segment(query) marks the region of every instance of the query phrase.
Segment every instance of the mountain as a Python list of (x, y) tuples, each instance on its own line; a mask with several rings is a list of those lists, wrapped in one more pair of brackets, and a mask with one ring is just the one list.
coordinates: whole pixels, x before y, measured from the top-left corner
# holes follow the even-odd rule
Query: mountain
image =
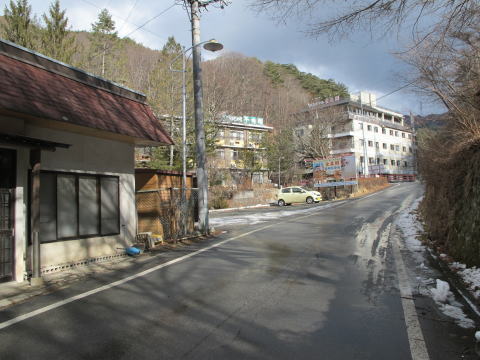
[[(414, 119), (416, 124), (414, 124), (416, 129), (426, 128), (433, 129), (437, 129), (446, 125), (448, 121), (450, 116), (448, 112), (441, 114), (431, 114), (424, 116), (416, 115)], [(406, 115), (405, 119), (407, 124), (411, 125), (410, 117)]]

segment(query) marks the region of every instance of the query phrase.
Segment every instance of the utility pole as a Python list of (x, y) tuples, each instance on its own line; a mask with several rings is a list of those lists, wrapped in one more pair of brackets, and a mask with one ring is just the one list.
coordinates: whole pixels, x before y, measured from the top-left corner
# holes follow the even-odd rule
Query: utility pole
[[(173, 59), (169, 66), (170, 71), (175, 72), (182, 72), (182, 167), (181, 206), (183, 216), (182, 223), (182, 233), (184, 236), (187, 232), (186, 215), (187, 211), (186, 198), (186, 183), (187, 185), (186, 176), (186, 130), (186, 53), (194, 47), (191, 47), (187, 49), (183, 49), (179, 55)], [(224, 46), (212, 38), (210, 40), (198, 43), (195, 46), (197, 47), (203, 43), (205, 49), (211, 51), (220, 51)], [(176, 60), (181, 56), (182, 58), (182, 70), (177, 70), (172, 68)]]
[(413, 159), (412, 163), (414, 176), (416, 177), (417, 173), (417, 158), (416, 139), (415, 120), (413, 113), (410, 110), (410, 118), (412, 130), (412, 141), (411, 145), (412, 149), (412, 155)]
[(190, 4), (192, 43), (193, 84), (194, 92), (194, 104), (195, 124), (196, 146), (197, 175), (198, 191), (199, 230), (207, 236), (209, 231), (208, 202), (208, 176), (206, 166), (206, 149), (204, 123), (203, 104), (202, 78), (201, 73), (201, 50), (199, 45), (201, 44), (200, 35), (200, 6), (205, 7), (211, 4), (218, 3), (223, 7), (225, 0), (211, 0), (207, 1), (193, 0), (184, 0)]
[(367, 146), (367, 140), (365, 134), (365, 129), (366, 123), (364, 120), (364, 114), (363, 105), (361, 97), (361, 92), (359, 96), (360, 101), (361, 115), (362, 127), (363, 141), (364, 139), (363, 148), (364, 156), (363, 171), (363, 175), (366, 176), (369, 174), (367, 158), (368, 157)]
[(199, 45), (200, 41), (200, 25), (199, 0), (190, 0), (191, 10), (192, 47), (194, 99), (195, 126), (196, 140), (197, 181), (198, 185), (198, 199), (199, 221), (199, 229), (202, 233), (207, 235), (209, 231), (208, 204), (208, 176), (206, 166), (206, 152), (203, 107), (203, 96), (202, 87), (201, 68), (200, 64), (201, 60), (201, 50)]

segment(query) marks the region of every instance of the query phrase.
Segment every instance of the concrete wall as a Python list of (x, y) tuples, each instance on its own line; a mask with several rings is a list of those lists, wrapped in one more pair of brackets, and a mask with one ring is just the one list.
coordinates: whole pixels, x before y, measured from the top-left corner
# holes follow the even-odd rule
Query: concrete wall
[[(55, 152), (42, 151), (42, 170), (48, 170), (84, 173), (112, 175), (119, 176), (120, 218), (120, 234), (115, 236), (105, 236), (54, 242), (41, 245), (41, 263), (42, 269), (52, 268), (59, 264), (70, 263), (89, 258), (99, 257), (117, 254), (120, 250), (134, 241), (136, 230), (134, 158), (134, 144), (127, 143), (39, 127), (25, 123), (21, 120), (0, 117), (0, 124), (3, 132), (63, 143), (72, 145), (69, 149), (58, 148)], [(29, 155), (29, 149), (13, 146), (1, 146), (7, 148), (17, 149), (17, 180), (15, 206), (15, 278), (18, 282), (23, 280), (28, 257), (27, 240), (27, 210)]]

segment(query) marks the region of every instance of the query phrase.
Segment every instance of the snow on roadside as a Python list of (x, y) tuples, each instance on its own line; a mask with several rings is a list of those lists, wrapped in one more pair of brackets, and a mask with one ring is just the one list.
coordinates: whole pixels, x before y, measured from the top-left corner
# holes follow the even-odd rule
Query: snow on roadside
[(437, 278), (436, 283), (436, 288), (433, 288), (430, 290), (432, 295), (433, 300), (437, 302), (444, 303), (446, 302), (448, 298), (451, 293), (450, 288), (448, 283)]
[(457, 272), (457, 273), (462, 279), (466, 285), (468, 289), (474, 296), (478, 300), (480, 300), (480, 269), (476, 267), (467, 268), (466, 265), (458, 262), (454, 262), (449, 264), (450, 269)]
[(270, 212), (250, 214), (234, 216), (229, 216), (214, 218), (210, 218), (209, 221), (212, 226), (217, 227), (230, 225), (234, 225), (247, 224), (252, 225), (284, 217), (286, 216), (297, 215), (304, 213), (310, 213), (326, 209), (331, 207), (336, 206), (344, 202), (344, 201), (337, 202), (328, 204), (322, 206), (318, 206), (294, 210), (287, 210)]
[(407, 248), (411, 251), (414, 256), (420, 267), (425, 267), (424, 263), (425, 259), (423, 254), (426, 248), (417, 237), (424, 231), (422, 225), (417, 218), (416, 211), (423, 198), (424, 197), (420, 197), (413, 202), (410, 206), (400, 213), (395, 222), (398, 227), (402, 230)]
[[(422, 199), (421, 197), (412, 203), (412, 205), (401, 212), (395, 222), (398, 227), (402, 230), (404, 237), (406, 247), (410, 252), (418, 265), (417, 268), (421, 275), (416, 278), (419, 291), (422, 295), (426, 295), (432, 297), (443, 314), (454, 319), (455, 323), (462, 328), (471, 328), (475, 327), (474, 322), (466, 316), (462, 309), (463, 305), (456, 301), (448, 283), (439, 279), (433, 280), (430, 276), (434, 272), (425, 265), (425, 260), (424, 253), (427, 249), (417, 237), (423, 232), (423, 227), (417, 218), (416, 211)], [(465, 265), (456, 263), (460, 273), (465, 272), (465, 276), (470, 279), (480, 294), (480, 270), (476, 269), (472, 272), (466, 272)], [(426, 288), (424, 291), (420, 290), (420, 286)]]
[(250, 209), (259, 208), (268, 207), (272, 206), (269, 204), (255, 204), (257, 205), (252, 205), (244, 206), (233, 208), (215, 209), (213, 209), (209, 210), (209, 213), (222, 212), (236, 211), (237, 210)]
[(467, 329), (473, 328), (476, 326), (475, 325), (474, 321), (467, 317), (461, 308), (462, 307), (445, 304), (440, 304), (440, 310), (446, 315), (454, 319), (455, 319), (455, 323), (461, 327)]

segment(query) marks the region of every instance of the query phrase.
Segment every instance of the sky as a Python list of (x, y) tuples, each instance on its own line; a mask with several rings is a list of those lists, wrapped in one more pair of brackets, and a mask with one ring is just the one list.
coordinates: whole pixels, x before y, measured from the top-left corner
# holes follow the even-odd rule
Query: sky
[[(270, 14), (259, 14), (248, 6), (252, 0), (233, 0), (223, 9), (212, 7), (202, 13), (201, 24), (201, 40), (215, 38), (225, 46), (223, 52), (236, 52), (265, 61), (294, 64), (302, 71), (311, 73), (325, 79), (333, 79), (346, 85), (351, 93), (362, 91), (371, 91), (379, 97), (399, 88), (404, 84), (404, 79), (410, 71), (407, 65), (393, 55), (404, 43), (397, 33), (385, 34), (380, 38), (365, 32), (358, 32), (340, 41), (330, 42), (326, 35), (315, 39), (307, 36), (304, 31), (308, 19), (293, 19), (285, 24), (274, 21)], [(72, 30), (90, 30), (102, 8), (106, 8), (112, 15), (120, 37), (128, 36), (150, 48), (161, 49), (169, 36), (174, 36), (177, 41), (188, 48), (191, 44), (190, 23), (186, 12), (181, 5), (172, 6), (175, 0), (61, 0), (61, 7), (66, 10)], [(423, 115), (442, 112), (442, 108), (426, 99), (421, 99), (407, 90), (402, 90), (380, 100), (377, 104), (406, 114), (410, 112)], [(39, 16), (48, 10), (50, 0), (30, 0), (33, 13)], [(219, 55), (203, 51), (203, 57), (207, 60)], [(134, 30), (155, 16), (155, 18), (139, 30)], [(336, 9), (331, 8), (324, 11), (333, 13)]]

